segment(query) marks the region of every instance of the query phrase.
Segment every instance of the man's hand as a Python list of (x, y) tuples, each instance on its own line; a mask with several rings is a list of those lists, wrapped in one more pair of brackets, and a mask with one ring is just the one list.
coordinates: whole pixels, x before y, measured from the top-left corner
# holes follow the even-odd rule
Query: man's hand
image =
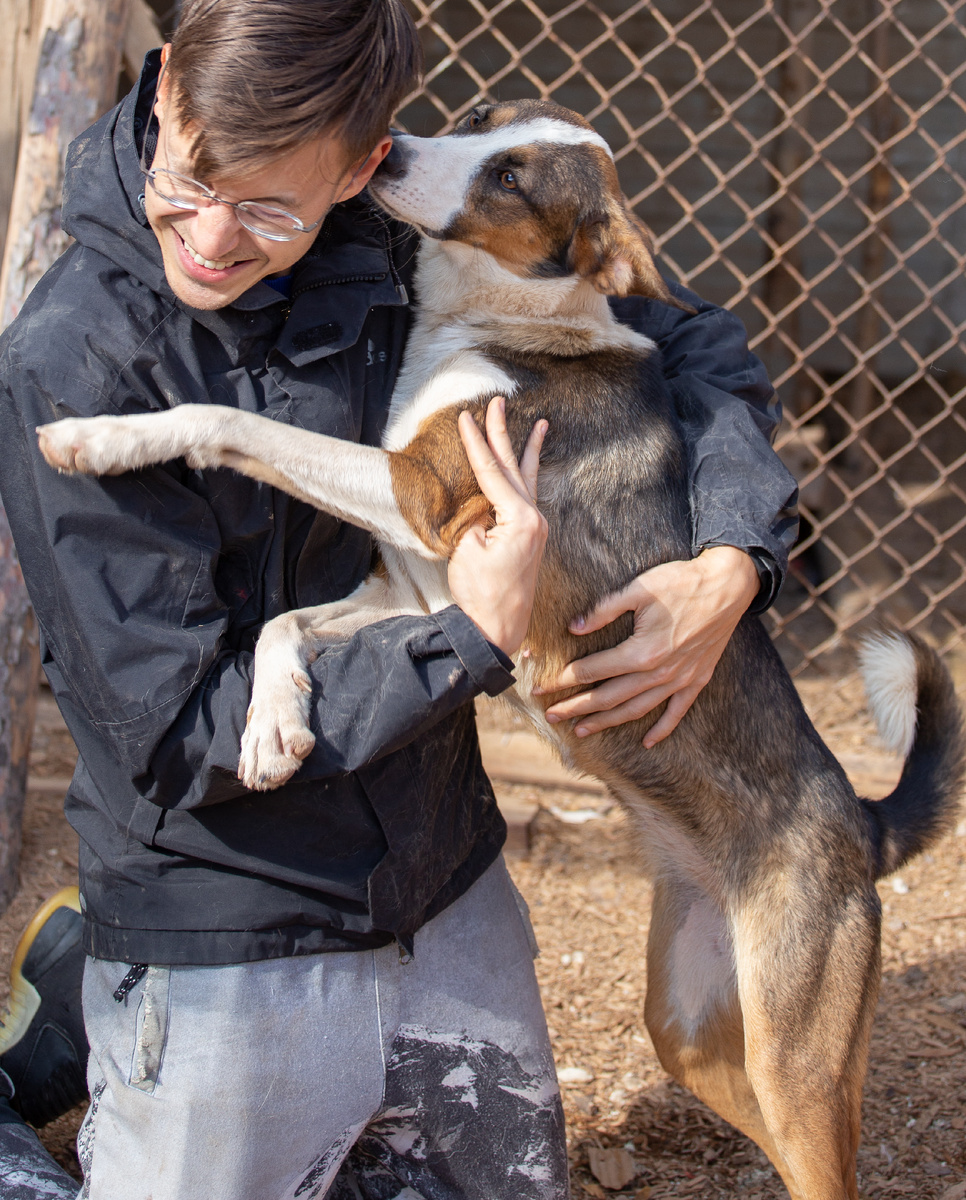
[(469, 461), (481, 489), (495, 509), (496, 522), (490, 529), (476, 524), (465, 533), (449, 561), (448, 578), (454, 601), (472, 618), (487, 639), (511, 656), (520, 648), (528, 629), (535, 592), (536, 579), (547, 536), (547, 523), (534, 504), (540, 451), (548, 426), (546, 421), (536, 422), (518, 466), (506, 428), (504, 398), (498, 396), (489, 403), (486, 416), (486, 439), (468, 412), (460, 413), (459, 430)]
[(667, 700), (667, 708), (643, 740), (648, 749), (671, 734), (709, 679), (737, 624), (759, 591), (758, 573), (751, 557), (739, 549), (723, 546), (706, 549), (694, 560), (665, 563), (638, 576), (624, 591), (606, 597), (584, 621), (571, 627), (572, 634), (583, 634), (598, 630), (629, 610), (634, 613), (634, 631), (630, 638), (612, 649), (574, 661), (541, 690), (546, 692), (607, 681), (551, 706), (546, 713), (549, 723), (580, 718), (574, 730), (578, 738), (639, 718)]

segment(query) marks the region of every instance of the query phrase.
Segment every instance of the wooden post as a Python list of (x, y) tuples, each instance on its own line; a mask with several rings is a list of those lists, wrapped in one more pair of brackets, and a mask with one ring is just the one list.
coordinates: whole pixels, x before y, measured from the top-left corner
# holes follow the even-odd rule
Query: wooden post
[(5, 32), (0, 41), (0, 246), (6, 231), (14, 182), (21, 127), (30, 103), (37, 53), (39, 49), (39, 31), (43, 0), (0, 0), (0, 28)]
[[(0, 329), (17, 315), (32, 287), (66, 247), (68, 241), (59, 224), (65, 155), (69, 142), (114, 103), (130, 0), (44, 0), (37, 45), (37, 65), (25, 121), (20, 130), (19, 150), (0, 283)], [(36, 619), (29, 604), (5, 514), (0, 509), (0, 912), (8, 905), (18, 885), (22, 819), (29, 751), (35, 713), (39, 655)]]
[(129, 5), (127, 0), (45, 0), (34, 88), (21, 140), (0, 284), (0, 328), (13, 320), (33, 286), (66, 248), (68, 241), (59, 224), (65, 155), (69, 143), (114, 103)]
[(164, 40), (157, 18), (146, 0), (130, 0), (123, 52), (123, 64), (128, 74), (133, 80), (137, 80), (142, 68), (144, 57), (150, 50), (161, 46)]

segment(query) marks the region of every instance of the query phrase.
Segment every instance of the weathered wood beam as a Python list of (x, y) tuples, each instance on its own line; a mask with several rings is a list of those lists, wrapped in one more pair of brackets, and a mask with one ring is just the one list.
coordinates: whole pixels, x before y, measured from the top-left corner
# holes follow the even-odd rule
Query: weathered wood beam
[(0, 29), (4, 30), (0, 43), (0, 247), (5, 235), (13, 190), (20, 133), (25, 113), (29, 108), (39, 44), (43, 0), (0, 0)]
[(130, 77), (136, 80), (140, 73), (145, 55), (151, 50), (162, 45), (164, 39), (156, 17), (146, 0), (131, 0), (123, 48), (123, 61), (124, 69)]
[(39, 53), (30, 106), (21, 135), (14, 188), (0, 280), (0, 328), (13, 320), (35, 283), (67, 247), (68, 241), (59, 224), (64, 164), (68, 144), (114, 103), (130, 0), (45, 0)]

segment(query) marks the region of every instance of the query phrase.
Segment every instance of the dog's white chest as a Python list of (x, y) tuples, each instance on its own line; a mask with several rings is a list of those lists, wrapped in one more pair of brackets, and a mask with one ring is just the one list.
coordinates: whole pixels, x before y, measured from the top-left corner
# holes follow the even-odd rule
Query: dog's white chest
[(409, 443), (426, 420), (443, 409), (494, 394), (509, 396), (516, 388), (513, 378), (469, 343), (468, 331), (458, 326), (446, 326), (428, 329), (417, 326), (411, 336), (404, 363), (393, 394), (387, 425), (382, 442), (383, 448), (392, 451), (401, 449)]

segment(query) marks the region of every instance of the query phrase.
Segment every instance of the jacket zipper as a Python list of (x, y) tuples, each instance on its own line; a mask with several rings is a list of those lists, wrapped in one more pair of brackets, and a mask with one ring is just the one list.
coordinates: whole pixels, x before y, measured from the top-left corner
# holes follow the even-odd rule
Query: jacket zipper
[(292, 300), (309, 291), (325, 287), (351, 283), (372, 282), (378, 282), (385, 278), (386, 272), (376, 274), (363, 274), (351, 275), (320, 281), (300, 288), (292, 292)]

